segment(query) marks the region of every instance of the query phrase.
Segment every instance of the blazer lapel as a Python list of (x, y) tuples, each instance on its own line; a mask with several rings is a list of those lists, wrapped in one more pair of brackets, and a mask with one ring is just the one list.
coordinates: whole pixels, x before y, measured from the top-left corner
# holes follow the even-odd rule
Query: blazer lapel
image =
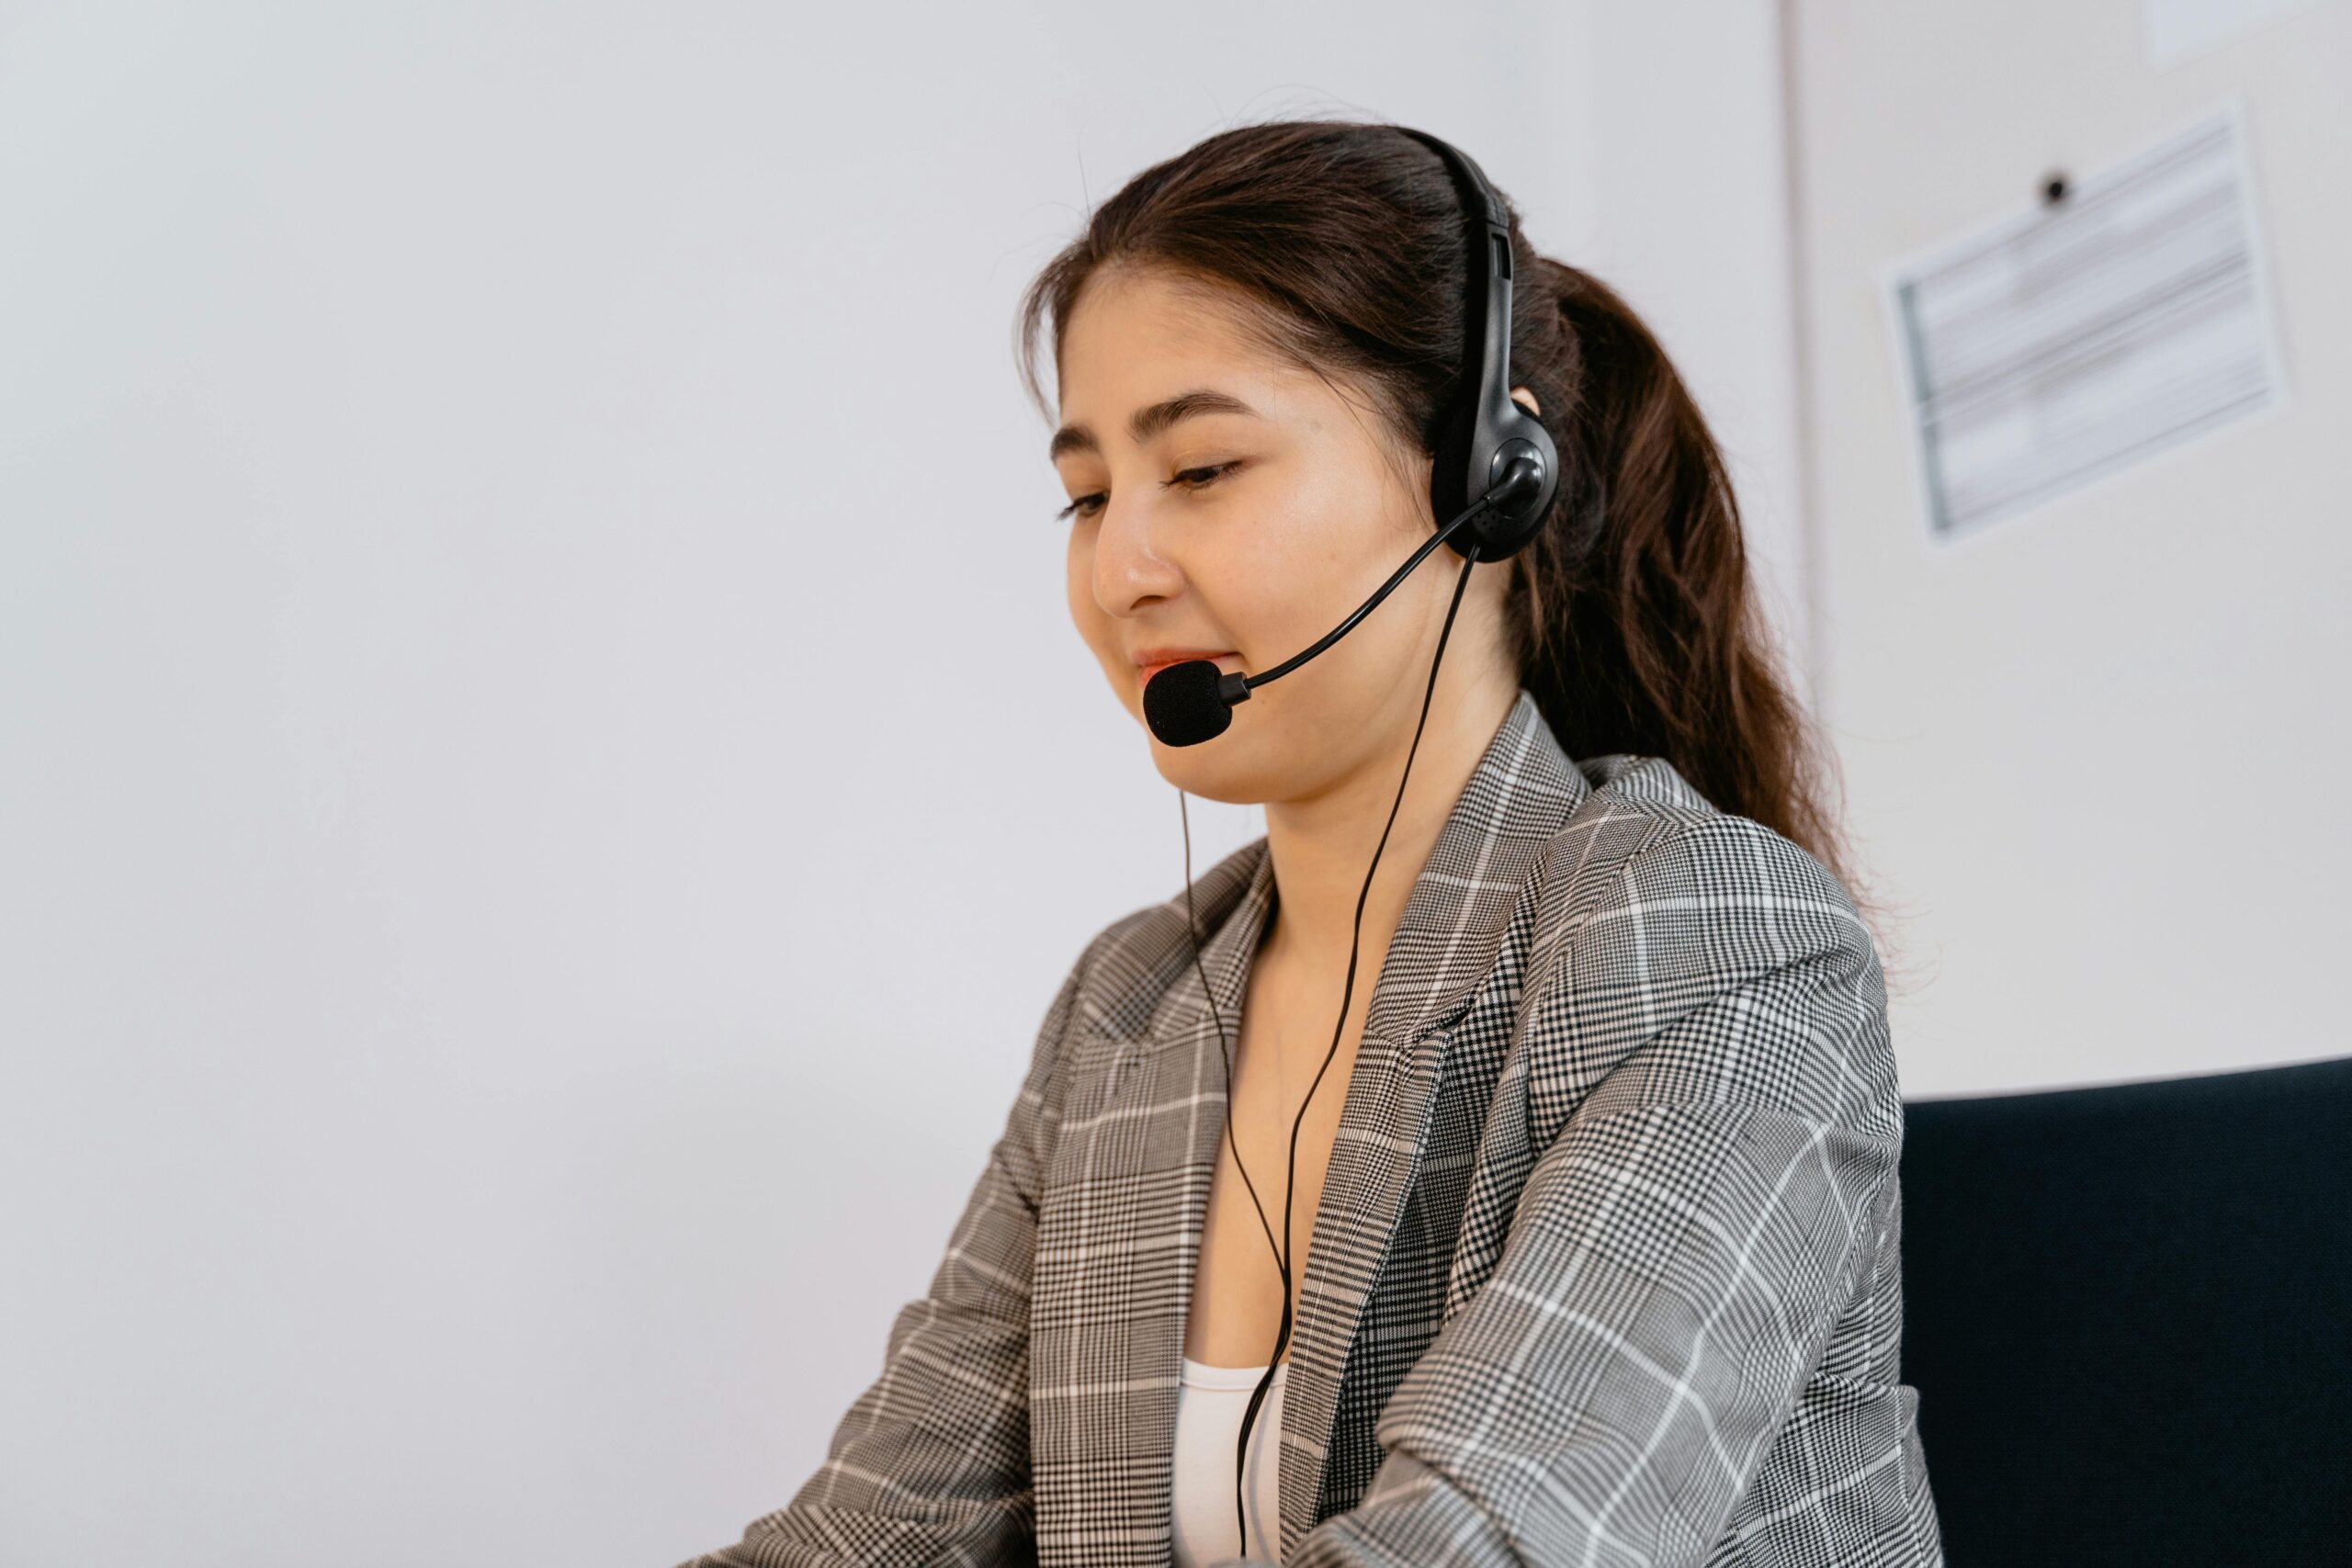
[[(1455, 1026), (1497, 980), (1516, 998), (1517, 970), (1498, 967), (1505, 932), (1549, 840), (1589, 788), (1523, 688), (1458, 797), (1418, 879), (1378, 974), (1306, 1253), (1301, 1305), (1294, 1328), (1280, 1440), (1280, 1547), (1284, 1555), (1316, 1521), (1354, 1505), (1381, 1457), (1371, 1429), (1379, 1408), (1438, 1330), (1446, 1273), (1421, 1257), (1391, 1285), (1384, 1280), (1418, 1180), (1428, 1168), (1467, 1167), (1473, 1147), (1432, 1147), (1429, 1118)], [(1131, 1145), (1136, 1158), (1116, 1174), (1136, 1207), (1121, 1226), (1173, 1248), (1145, 1274), (1174, 1287), (1155, 1303), (1131, 1280), (1124, 1393), (1114, 1401), (1107, 1437), (1136, 1468), (1126, 1483), (1163, 1530), (1170, 1522), (1175, 1391), (1211, 1181), (1224, 1136), (1227, 1051), (1234, 1048), (1250, 965), (1265, 930), (1275, 892), (1267, 842), (1261, 836), (1195, 883), (1195, 912), (1207, 928), (1197, 973), (1183, 938), (1182, 898), (1174, 904), (1182, 970), (1158, 998), (1141, 1039), (1125, 1043), (1154, 1104), (1187, 1110), (1167, 1136)]]

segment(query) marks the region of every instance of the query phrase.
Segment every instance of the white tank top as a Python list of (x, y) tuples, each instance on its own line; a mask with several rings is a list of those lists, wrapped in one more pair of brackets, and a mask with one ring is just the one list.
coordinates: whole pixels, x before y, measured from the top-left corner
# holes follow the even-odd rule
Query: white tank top
[(1249, 1540), (1245, 1547), (1236, 1538), (1236, 1448), (1249, 1399), (1267, 1367), (1227, 1368), (1206, 1365), (1183, 1357), (1173, 1452), (1172, 1508), (1174, 1568), (1198, 1568), (1230, 1558), (1253, 1556), (1278, 1562), (1278, 1440), (1289, 1359), (1278, 1368), (1250, 1429), (1250, 1452), (1242, 1471)]

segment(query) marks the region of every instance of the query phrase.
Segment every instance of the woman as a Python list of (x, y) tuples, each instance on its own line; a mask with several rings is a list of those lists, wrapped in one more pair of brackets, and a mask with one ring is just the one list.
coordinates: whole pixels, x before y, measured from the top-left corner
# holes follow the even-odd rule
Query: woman
[[(928, 1292), (895, 1318), (882, 1371), (839, 1423), (823, 1464), (786, 1506), (687, 1568), (823, 1563), (1824, 1564), (1941, 1562), (1912, 1387), (1899, 1382), (1901, 1103), (1880, 964), (1813, 784), (1815, 743), (1778, 671), (1747, 579), (1737, 513), (1715, 446), (1657, 342), (1605, 286), (1529, 250), (1513, 214), (1510, 383), (1558, 447), (1558, 492), (1533, 542), (1507, 558), (1410, 574), (1348, 635), (1250, 700), (1212, 744), (1152, 745), (1153, 764), (1183, 793), (1265, 805), (1264, 834), (1159, 904), (1113, 920), (1081, 953), (1046, 1011), (1025, 1080)], [(1315, 642), (1432, 536), (1431, 447), (1465, 365), (1466, 244), (1459, 194), (1439, 156), (1396, 127), (1309, 120), (1230, 130), (1134, 178), (1030, 287), (1020, 322), (1028, 387), (1039, 325), (1052, 323), (1072, 620), (1132, 716), (1157, 671), (1193, 657), (1258, 672)]]

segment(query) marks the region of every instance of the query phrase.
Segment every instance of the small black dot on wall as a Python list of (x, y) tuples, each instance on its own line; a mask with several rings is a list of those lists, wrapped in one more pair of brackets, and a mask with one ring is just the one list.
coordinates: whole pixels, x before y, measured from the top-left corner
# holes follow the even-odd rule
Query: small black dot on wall
[(2063, 201), (2070, 188), (2067, 179), (2063, 173), (2052, 173), (2045, 176), (2041, 186), (2041, 197), (2046, 205), (2055, 205)]

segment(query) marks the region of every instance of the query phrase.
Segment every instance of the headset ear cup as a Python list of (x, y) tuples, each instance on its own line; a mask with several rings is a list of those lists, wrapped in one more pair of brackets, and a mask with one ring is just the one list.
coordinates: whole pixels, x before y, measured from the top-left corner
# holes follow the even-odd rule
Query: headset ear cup
[(1562, 480), (1556, 443), (1548, 429), (1534, 415), (1523, 413), (1514, 420), (1509, 439), (1524, 440), (1532, 449), (1544, 467), (1544, 481), (1521, 527), (1514, 530), (1522, 544), (1540, 531), (1552, 512), (1559, 495)]
[[(1471, 502), (1467, 491), (1469, 448), (1474, 425), (1475, 403), (1464, 399), (1457, 402), (1441, 429), (1433, 452), (1430, 491), (1435, 525), (1442, 528)], [(1466, 555), (1471, 535), (1480, 533), (1484, 518), (1474, 520), (1450, 537), (1448, 544), (1458, 554)]]

